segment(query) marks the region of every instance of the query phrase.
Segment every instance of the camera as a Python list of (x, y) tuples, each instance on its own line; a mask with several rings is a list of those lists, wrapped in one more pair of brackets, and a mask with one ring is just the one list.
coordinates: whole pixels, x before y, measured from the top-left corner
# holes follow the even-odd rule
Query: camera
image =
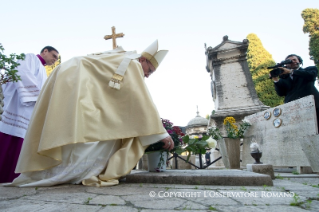
[(268, 78), (271, 79), (273, 78), (271, 77), (276, 77), (280, 76), (282, 78), (280, 75), (283, 73), (283, 70), (279, 69), (279, 67), (283, 67), (287, 64), (291, 64), (292, 62), (292, 60), (288, 59), (287, 60), (280, 62), (282, 63), (278, 63), (274, 66), (266, 68), (269, 69), (274, 69), (270, 71), (270, 75), (272, 75)]

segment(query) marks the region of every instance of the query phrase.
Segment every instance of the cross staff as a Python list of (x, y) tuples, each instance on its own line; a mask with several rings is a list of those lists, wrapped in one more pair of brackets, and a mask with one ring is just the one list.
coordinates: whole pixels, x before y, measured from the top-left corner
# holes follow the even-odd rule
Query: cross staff
[(117, 47), (116, 42), (116, 38), (124, 37), (124, 34), (122, 33), (116, 34), (115, 32), (115, 28), (113, 25), (112, 30), (112, 35), (108, 35), (104, 36), (104, 39), (107, 40), (112, 38), (113, 42), (113, 49), (115, 49)]

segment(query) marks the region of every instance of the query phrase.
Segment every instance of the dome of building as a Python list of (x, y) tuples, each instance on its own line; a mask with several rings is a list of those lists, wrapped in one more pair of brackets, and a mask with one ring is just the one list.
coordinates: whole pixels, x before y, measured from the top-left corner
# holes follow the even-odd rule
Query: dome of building
[(200, 116), (198, 110), (197, 112), (197, 116), (188, 122), (187, 127), (188, 128), (196, 126), (206, 126), (208, 125), (208, 121), (207, 119)]

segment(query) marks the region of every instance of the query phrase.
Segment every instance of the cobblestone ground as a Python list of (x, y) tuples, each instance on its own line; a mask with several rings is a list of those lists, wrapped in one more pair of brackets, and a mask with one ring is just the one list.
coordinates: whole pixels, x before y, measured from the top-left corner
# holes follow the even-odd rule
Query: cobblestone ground
[[(114, 212), (119, 211), (138, 212), (177, 211), (181, 210), (188, 211), (236, 211), (241, 212), (278, 211), (282, 212), (287, 211), (291, 212), (306, 211), (319, 211), (319, 178), (287, 178), (283, 179), (275, 179), (273, 187), (267, 186), (216, 186), (165, 184), (129, 184), (124, 182), (117, 186), (97, 188), (93, 187), (87, 187), (80, 185), (64, 185), (52, 187), (26, 188), (0, 187), (0, 211), (16, 212), (29, 211), (43, 211), (47, 212), (56, 211), (74, 211), (78, 212), (85, 211), (110, 211)], [(292, 197), (293, 193), (298, 196)]]

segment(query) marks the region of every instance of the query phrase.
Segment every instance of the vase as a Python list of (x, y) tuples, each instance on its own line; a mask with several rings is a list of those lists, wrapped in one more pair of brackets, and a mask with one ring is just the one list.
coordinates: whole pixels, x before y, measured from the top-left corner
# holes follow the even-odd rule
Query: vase
[(220, 151), (220, 152), (222, 156), (222, 160), (226, 168), (231, 169), (240, 169), (240, 138), (233, 139), (229, 138), (224, 138), (217, 141)]
[[(154, 151), (147, 154), (148, 160), (148, 171), (151, 172), (161, 172), (166, 171), (166, 170), (167, 152), (163, 151), (165, 152), (158, 151)], [(161, 157), (161, 153), (163, 161), (160, 164)]]

